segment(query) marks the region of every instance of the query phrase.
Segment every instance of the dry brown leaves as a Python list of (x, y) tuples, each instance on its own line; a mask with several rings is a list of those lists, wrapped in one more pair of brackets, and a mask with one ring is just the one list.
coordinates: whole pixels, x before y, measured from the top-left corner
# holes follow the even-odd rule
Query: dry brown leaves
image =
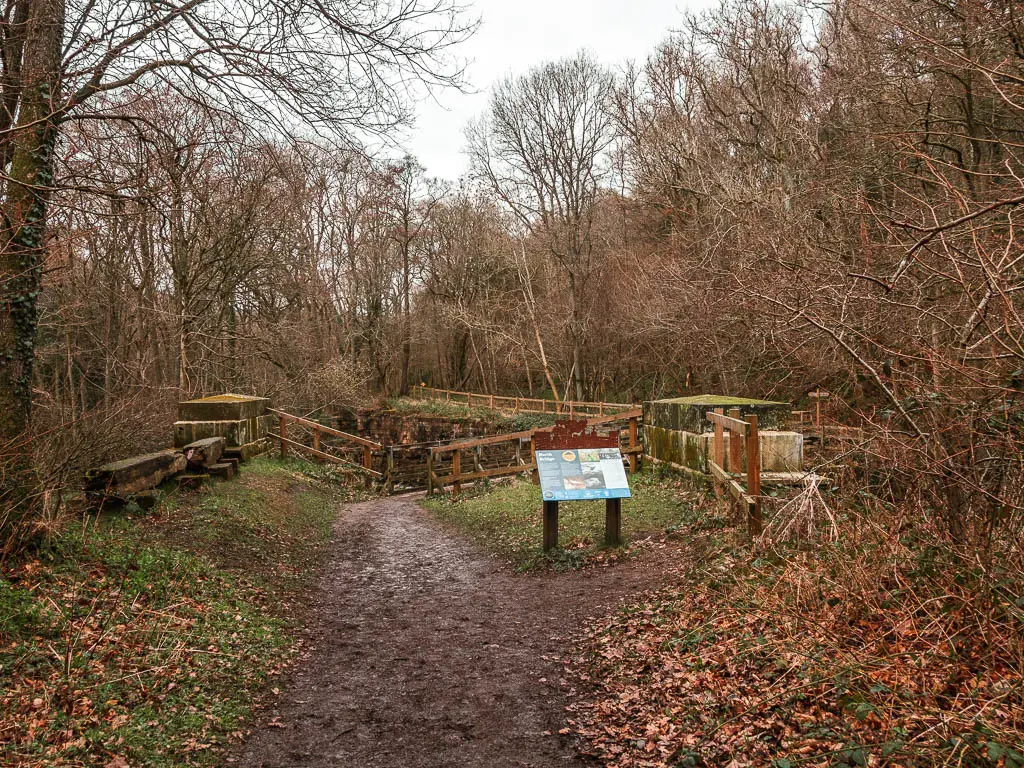
[(683, 584), (590, 629), (576, 664), (580, 693), (568, 711), (585, 753), (613, 767), (652, 766), (938, 765), (943, 764), (1018, 766), (1024, 763), (1024, 637), (1019, 613), (955, 589), (951, 579), (925, 581), (901, 568), (875, 566), (874, 578), (863, 578), (864, 563), (842, 566), (851, 570), (849, 582), (837, 581), (837, 568), (805, 553), (780, 562), (723, 556), (713, 568), (684, 575)]

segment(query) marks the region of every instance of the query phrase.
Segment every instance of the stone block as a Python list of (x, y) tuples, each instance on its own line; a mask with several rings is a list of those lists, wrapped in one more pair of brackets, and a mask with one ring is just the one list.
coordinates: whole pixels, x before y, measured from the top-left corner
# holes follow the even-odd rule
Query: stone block
[(800, 472), (803, 468), (803, 436), (800, 432), (786, 431), (759, 431), (759, 444), (762, 470), (774, 472)]
[(230, 462), (214, 463), (207, 468), (210, 476), (225, 480), (230, 480), (234, 478), (235, 474), (235, 464)]
[(183, 451), (190, 469), (199, 470), (217, 463), (221, 458), (226, 447), (226, 437), (217, 436), (199, 440), (184, 446)]
[(174, 424), (174, 446), (181, 448), (198, 441), (214, 437), (225, 437), (227, 447), (239, 447), (265, 438), (272, 426), (272, 415), (260, 416), (237, 420), (203, 421), (179, 421)]
[(699, 395), (687, 397), (675, 398), (644, 402), (644, 424), (672, 430), (679, 430), (694, 433), (713, 431), (713, 425), (706, 419), (706, 413), (717, 408), (722, 408), (726, 413), (733, 408), (739, 409), (742, 416), (757, 414), (759, 422), (759, 428), (765, 430), (777, 430), (783, 427), (790, 411), (790, 404), (782, 402), (713, 395)]
[[(711, 455), (714, 435), (706, 432), (696, 433), (680, 430), (671, 430), (644, 425), (645, 451), (655, 459), (672, 462), (705, 473), (709, 472), (709, 460)], [(803, 435), (797, 432), (768, 430), (759, 430), (759, 443), (762, 472), (793, 472), (801, 470), (803, 462)], [(744, 466), (734, 468), (728, 467), (729, 445), (729, 433), (722, 435), (726, 470), (739, 472), (745, 470), (745, 451), (743, 461)]]
[(273, 448), (273, 441), (269, 438), (263, 438), (241, 446), (229, 446), (225, 451), (222, 461), (233, 459), (244, 462), (256, 456), (267, 452)]
[(183, 454), (174, 450), (167, 450), (129, 458), (102, 466), (86, 472), (86, 490), (124, 497), (154, 488), (167, 479), (183, 471), (186, 467), (186, 460)]
[(189, 422), (202, 422), (239, 421), (261, 417), (265, 414), (270, 401), (266, 398), (227, 393), (183, 402), (179, 403), (178, 421)]

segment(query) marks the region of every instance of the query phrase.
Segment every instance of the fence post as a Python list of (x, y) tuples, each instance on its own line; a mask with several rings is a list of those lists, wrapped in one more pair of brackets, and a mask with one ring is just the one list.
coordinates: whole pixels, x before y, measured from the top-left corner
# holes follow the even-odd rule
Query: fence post
[(453, 495), (458, 496), (461, 492), (461, 483), (458, 478), (461, 473), (461, 451), (457, 449), (452, 452), (452, 462), (453, 484)]
[(431, 495), (434, 491), (433, 481), (434, 477), (434, 472), (433, 468), (434, 462), (434, 452), (432, 448), (428, 448), (427, 461), (427, 494)]
[[(312, 433), (313, 449), (317, 451), (321, 451), (321, 445), (320, 430), (316, 428), (312, 428)], [(323, 460), (319, 457), (315, 457), (315, 459), (318, 463), (322, 463)]]
[(531, 474), (531, 480), (534, 485), (539, 485), (539, 472), (537, 468), (537, 461), (534, 437), (532, 433), (529, 439), (529, 446), (530, 462), (533, 467)]
[[(742, 449), (741, 436), (735, 431), (730, 428), (729, 435), (729, 457), (728, 472), (737, 474), (742, 472)], [(741, 411), (738, 409), (731, 409), (728, 415), (733, 418), (739, 420), (741, 419)]]
[[(714, 427), (713, 454), (713, 462), (724, 469), (724, 431), (722, 425), (716, 421)], [(713, 412), (719, 415), (724, 415), (724, 409), (720, 408), (715, 408)]]
[(632, 475), (638, 470), (639, 458), (637, 453), (633, 452), (634, 448), (638, 447), (638, 419), (635, 417), (630, 417), (629, 422), (630, 471)]
[(746, 438), (747, 458), (747, 494), (753, 498), (753, 506), (749, 511), (748, 530), (751, 537), (761, 534), (762, 526), (760, 499), (760, 465), (758, 425), (758, 418), (756, 414), (751, 414), (747, 417), (748, 433)]
[(493, 394), (492, 393), (489, 397), (489, 408), (492, 410), (496, 409), (495, 408), (495, 398)]
[(515, 398), (514, 408), (514, 412), (517, 413), (519, 412), (520, 404), (520, 399), (517, 395)]
[(279, 415), (279, 425), (280, 447), (280, 457), (283, 459), (287, 457), (287, 447), (286, 440), (287, 436), (286, 417), (282, 415)]
[(363, 446), (362, 466), (368, 470), (372, 470), (372, 449), (368, 446)]
[(386, 492), (390, 493), (393, 491), (394, 481), (393, 477), (394, 467), (394, 446), (392, 445), (388, 447), (386, 470), (385, 485)]

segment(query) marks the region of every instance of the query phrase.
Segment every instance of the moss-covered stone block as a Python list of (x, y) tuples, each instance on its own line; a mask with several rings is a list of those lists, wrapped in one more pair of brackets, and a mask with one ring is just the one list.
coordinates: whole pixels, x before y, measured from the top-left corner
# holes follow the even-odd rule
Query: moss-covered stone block
[(183, 471), (186, 467), (186, 458), (180, 451), (166, 450), (132, 457), (101, 466), (86, 473), (86, 489), (91, 492), (123, 497), (154, 488), (167, 479)]
[(783, 428), (790, 409), (790, 404), (785, 402), (763, 400), (715, 395), (699, 395), (644, 402), (644, 418), (645, 424), (672, 430), (679, 430), (696, 433), (713, 431), (713, 426), (706, 418), (707, 412), (718, 408), (723, 408), (727, 414), (730, 409), (739, 409), (743, 417), (752, 414), (758, 415), (759, 429), (770, 430), (779, 430)]
[(184, 420), (174, 423), (174, 447), (183, 448), (191, 443), (213, 437), (224, 437), (228, 447), (237, 447), (258, 441), (266, 437), (272, 427), (272, 418), (270, 415), (234, 420), (189, 421)]
[(271, 402), (267, 398), (228, 393), (191, 400), (179, 403), (178, 419), (183, 422), (224, 421), (241, 421), (260, 417), (264, 415)]

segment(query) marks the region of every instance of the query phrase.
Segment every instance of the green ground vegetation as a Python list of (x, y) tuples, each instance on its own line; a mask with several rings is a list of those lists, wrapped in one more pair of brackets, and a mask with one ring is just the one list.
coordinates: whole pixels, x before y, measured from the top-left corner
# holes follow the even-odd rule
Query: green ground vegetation
[(646, 541), (672, 533), (688, 525), (715, 529), (721, 526), (722, 518), (702, 516), (698, 511), (703, 494), (672, 475), (647, 469), (629, 479), (633, 497), (623, 501), (622, 513), (623, 547), (609, 549), (603, 546), (605, 511), (604, 501), (561, 503), (559, 511), (559, 549), (545, 555), (542, 549), (542, 520), (539, 487), (524, 478), (497, 485), (482, 484), (466, 490), (461, 497), (437, 495), (426, 498), (423, 505), (445, 523), (450, 524), (513, 564), (519, 570), (570, 569), (627, 556), (641, 548)]
[(326, 554), (338, 502), (354, 495), (321, 478), (319, 470), (303, 463), (258, 459), (244, 465), (240, 478), (183, 494), (169, 489), (150, 513), (133, 506), (76, 524), (44, 549), (8, 566), (0, 576), (0, 763), (6, 766), (174, 766), (219, 764), (223, 748), (241, 731), (256, 698), (294, 653), (293, 616)]

